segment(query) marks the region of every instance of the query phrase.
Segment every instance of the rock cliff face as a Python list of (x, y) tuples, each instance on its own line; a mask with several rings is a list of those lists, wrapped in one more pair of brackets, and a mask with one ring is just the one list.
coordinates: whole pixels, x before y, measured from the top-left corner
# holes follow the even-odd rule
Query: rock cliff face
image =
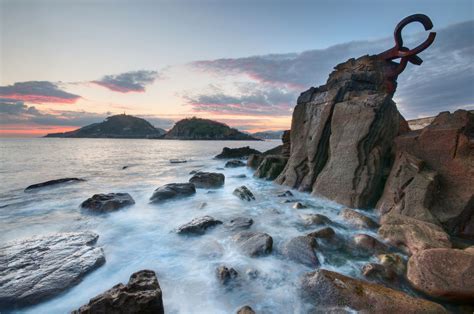
[(421, 130), (403, 134), (395, 139), (396, 159), (382, 196), (377, 205), (382, 214), (397, 213), (442, 226), (448, 233), (474, 238), (474, 114), (464, 110), (459, 110), (451, 114), (447, 112), (440, 113), (431, 124)]
[(347, 206), (360, 208), (374, 206), (382, 192), (384, 182), (390, 170), (392, 159), (392, 142), (399, 132), (400, 126), (406, 124), (392, 100), (393, 94), (387, 91), (386, 73), (393, 65), (374, 56), (365, 56), (358, 59), (351, 59), (335, 67), (335, 71), (331, 73), (326, 84), (302, 93), (298, 99), (293, 115), (291, 131), (291, 148), (290, 157), (284, 171), (277, 177), (276, 182), (331, 199)]

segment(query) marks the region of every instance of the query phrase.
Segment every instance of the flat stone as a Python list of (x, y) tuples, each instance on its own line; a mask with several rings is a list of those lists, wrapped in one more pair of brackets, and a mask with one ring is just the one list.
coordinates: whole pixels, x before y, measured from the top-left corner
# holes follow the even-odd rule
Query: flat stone
[(253, 223), (254, 222), (253, 219), (244, 217), (236, 217), (225, 223), (225, 227), (233, 231), (240, 230), (249, 229)]
[(205, 233), (207, 229), (208, 229), (217, 225), (222, 224), (222, 222), (213, 218), (214, 217), (208, 216), (204, 216), (202, 217), (198, 217), (185, 224), (178, 227), (176, 232), (179, 234), (188, 234), (201, 235)]
[(82, 208), (85, 208), (98, 213), (103, 213), (115, 211), (128, 206), (135, 204), (135, 202), (131, 196), (127, 193), (110, 193), (108, 194), (95, 194), (90, 198), (84, 201), (81, 205)]
[(78, 284), (85, 275), (105, 263), (104, 251), (94, 245), (98, 238), (97, 234), (90, 232), (82, 232), (80, 233), (61, 233), (38, 237), (34, 237), (1, 245), (0, 250), (0, 308), (16, 308), (36, 304), (58, 295), (74, 285)]
[(154, 271), (148, 270), (142, 270), (131, 275), (130, 279), (127, 285), (121, 283), (90, 300), (89, 303), (72, 312), (72, 314), (111, 313), (109, 314), (120, 313), (134, 314), (149, 313), (164, 314), (162, 296), (162, 292)]
[(78, 178), (62, 178), (60, 179), (51, 180), (44, 182), (40, 183), (31, 185), (26, 188), (25, 187), (25, 191), (29, 191), (35, 189), (57, 185), (65, 183), (80, 182), (86, 181), (84, 179)]
[(232, 240), (238, 245), (243, 253), (251, 257), (265, 256), (271, 253), (273, 244), (273, 240), (271, 236), (265, 233), (257, 232), (243, 231), (233, 236)]
[(182, 197), (190, 196), (196, 193), (195, 185), (191, 183), (170, 183), (172, 184), (167, 184), (156, 189), (150, 199), (151, 203), (158, 203), (175, 198)]

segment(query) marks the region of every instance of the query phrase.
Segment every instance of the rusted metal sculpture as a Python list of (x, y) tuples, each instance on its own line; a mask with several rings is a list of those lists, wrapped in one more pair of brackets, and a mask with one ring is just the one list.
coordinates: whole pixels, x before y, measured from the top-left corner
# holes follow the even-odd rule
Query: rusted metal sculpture
[(388, 92), (395, 92), (395, 86), (393, 82), (396, 78), (406, 67), (408, 62), (417, 65), (421, 65), (423, 61), (417, 54), (423, 51), (432, 44), (436, 36), (436, 32), (430, 32), (427, 39), (422, 43), (413, 49), (408, 49), (407, 47), (403, 46), (402, 31), (405, 26), (413, 22), (418, 22), (422, 24), (426, 31), (433, 29), (433, 24), (431, 20), (427, 15), (421, 14), (414, 14), (405, 18), (398, 23), (394, 31), (395, 46), (392, 48), (385, 51), (378, 55), (381, 58), (385, 60), (390, 61), (401, 58), (400, 63), (387, 73), (388, 83)]

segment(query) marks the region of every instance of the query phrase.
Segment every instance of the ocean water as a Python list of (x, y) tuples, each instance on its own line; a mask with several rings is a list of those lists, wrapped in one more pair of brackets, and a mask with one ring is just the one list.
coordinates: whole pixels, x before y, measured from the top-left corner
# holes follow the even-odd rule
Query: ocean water
[[(251, 142), (233, 141), (181, 141), (94, 139), (1, 139), (0, 144), (0, 239), (2, 243), (31, 236), (62, 232), (91, 230), (99, 234), (98, 245), (105, 250), (106, 263), (86, 276), (80, 283), (55, 298), (30, 308), (22, 309), (20, 313), (67, 313), (87, 303), (89, 299), (121, 282), (126, 283), (132, 273), (142, 269), (151, 269), (156, 272), (162, 289), (164, 306), (167, 313), (234, 313), (240, 306), (250, 305), (259, 313), (305, 313), (307, 309), (298, 296), (298, 283), (301, 275), (313, 269), (288, 260), (280, 254), (282, 246), (288, 239), (319, 229), (304, 226), (301, 214), (320, 213), (342, 223), (337, 215), (342, 207), (332, 202), (295, 191), (293, 199), (308, 205), (308, 209), (292, 209), (293, 203), (286, 203), (276, 195), (288, 189), (272, 182), (254, 178), (252, 169), (245, 168), (222, 169), (226, 161), (213, 159), (225, 146), (232, 147), (250, 146), (262, 151), (278, 146), (280, 141)], [(196, 217), (209, 215), (224, 222), (238, 216), (251, 218), (255, 221), (250, 230), (269, 233), (274, 239), (273, 253), (267, 257), (251, 258), (242, 254), (231, 240), (232, 233), (221, 225), (200, 236), (183, 236), (175, 233), (174, 229)], [(198, 189), (196, 195), (156, 205), (149, 203), (149, 199), (155, 189), (163, 184), (188, 181), (192, 170), (223, 172), (226, 178), (224, 187), (209, 193), (204, 189)], [(80, 209), (80, 203), (95, 193), (128, 192), (136, 200), (136, 205), (105, 215), (92, 215)], [(330, 253), (317, 253), (323, 267), (359, 278), (361, 265), (374, 258), (353, 258), (335, 250)], [(221, 265), (233, 267), (239, 272), (238, 284), (228, 288), (222, 286), (215, 277), (215, 268)], [(32, 184), (63, 177), (81, 177), (88, 181), (25, 192), (24, 188)], [(232, 195), (232, 190), (244, 184), (256, 195), (256, 201), (245, 202)], [(340, 225), (335, 231), (347, 238), (359, 231)], [(188, 163), (170, 164), (169, 159), (187, 159)], [(246, 276), (247, 271), (258, 272), (256, 279)], [(236, 178), (243, 173), (247, 178)], [(201, 203), (208, 204), (200, 210)], [(372, 231), (363, 232), (376, 236)]]

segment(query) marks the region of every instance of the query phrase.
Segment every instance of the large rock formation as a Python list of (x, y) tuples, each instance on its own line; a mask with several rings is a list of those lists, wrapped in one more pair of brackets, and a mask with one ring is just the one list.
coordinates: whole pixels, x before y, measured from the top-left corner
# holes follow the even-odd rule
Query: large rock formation
[(72, 314), (111, 313), (109, 314), (122, 313), (134, 314), (145, 313), (164, 314), (162, 296), (162, 292), (154, 272), (150, 270), (142, 270), (131, 275), (130, 279), (127, 285), (121, 283), (116, 285), (110, 289), (90, 300), (89, 303), (72, 312)]
[(382, 197), (377, 204), (382, 213), (394, 212), (432, 223), (442, 225), (449, 233), (474, 238), (474, 114), (464, 110), (459, 110), (453, 113), (445, 112), (439, 114), (430, 125), (421, 130), (411, 132), (398, 136), (395, 141), (397, 157), (388, 180)]
[(55, 296), (80, 282), (86, 274), (105, 263), (105, 257), (102, 249), (94, 246), (99, 235), (89, 232), (81, 233), (61, 233), (48, 236), (36, 237), (10, 243), (2, 244), (0, 248), (0, 309), (13, 308), (35, 304)]
[(365, 56), (358, 59), (351, 59), (337, 66), (325, 85), (303, 92), (298, 99), (293, 115), (291, 131), (291, 152), (289, 160), (284, 170), (275, 181), (279, 183), (331, 199), (350, 207), (365, 207), (374, 206), (382, 192), (385, 179), (390, 169), (392, 140), (398, 135), (400, 126), (404, 120), (399, 113), (392, 99), (393, 94), (387, 90), (387, 73), (394, 65), (375, 56)]

